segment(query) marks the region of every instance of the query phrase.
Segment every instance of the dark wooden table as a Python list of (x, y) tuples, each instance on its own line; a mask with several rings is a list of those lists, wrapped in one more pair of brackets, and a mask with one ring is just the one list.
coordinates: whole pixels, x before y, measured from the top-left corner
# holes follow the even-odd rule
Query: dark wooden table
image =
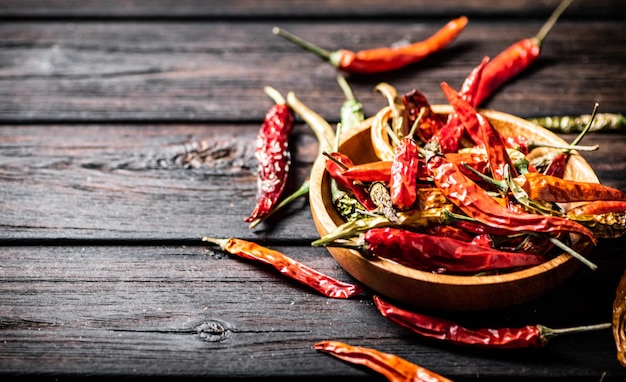
[[(334, 125), (343, 99), (333, 67), (270, 32), (277, 25), (331, 49), (343, 47), (355, 50), (424, 38), (453, 17), (467, 14), (471, 24), (449, 48), (416, 65), (390, 73), (347, 77), (369, 117), (386, 103), (373, 89), (382, 80), (405, 92), (417, 87), (434, 103), (446, 102), (439, 85), (443, 80), (457, 87), (484, 55), (494, 56), (516, 40), (534, 35), (559, 1), (492, 2), (475, 0), (413, 1), (214, 1), (0, 1), (0, 319), (0, 378), (27, 376), (59, 381), (82, 377), (187, 378), (292, 380), (303, 376), (333, 380), (383, 380), (379, 375), (312, 350), (315, 341), (334, 339), (393, 353), (457, 381), (534, 380), (625, 380), (626, 372), (619, 364), (610, 330), (557, 338), (540, 350), (492, 351), (461, 348), (421, 339), (378, 315), (369, 292), (353, 300), (330, 300), (277, 275), (274, 270), (235, 258), (200, 242), (205, 235), (253, 240), (279, 250), (323, 272), (346, 281), (353, 281), (323, 249), (309, 246), (318, 236), (305, 198), (269, 222), (251, 231), (243, 220), (253, 209), (256, 191), (254, 141), (264, 115), (272, 103), (262, 90), (267, 84), (284, 93), (290, 91)], [(483, 106), (526, 117), (586, 114), (599, 102), (601, 112), (622, 113), (626, 102), (626, 13), (619, 0), (577, 1), (568, 9), (545, 42), (540, 60)], [(489, 312), (440, 313), (469, 325), (499, 327), (541, 323), (555, 328), (610, 321), (616, 285), (626, 266), (626, 241), (622, 238), (601, 241), (590, 257), (600, 268), (594, 272), (582, 268), (565, 284), (533, 302)], [(604, 184), (626, 191), (626, 135), (622, 132), (588, 134), (583, 143), (600, 145), (600, 150), (583, 154)], [(317, 142), (309, 127), (299, 119), (293, 135), (294, 177), (292, 188), (307, 176), (317, 153)], [(576, 134), (560, 134), (570, 142)]]

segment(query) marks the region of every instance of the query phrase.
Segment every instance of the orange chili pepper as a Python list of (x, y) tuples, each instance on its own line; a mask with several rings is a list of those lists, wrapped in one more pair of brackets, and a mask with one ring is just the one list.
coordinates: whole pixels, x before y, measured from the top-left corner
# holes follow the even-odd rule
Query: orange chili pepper
[(343, 282), (321, 273), (301, 263), (282, 253), (249, 241), (235, 238), (220, 239), (207, 237), (203, 237), (203, 241), (218, 245), (221, 249), (239, 257), (264, 263), (270, 265), (284, 275), (292, 279), (310, 287), (322, 294), (328, 297), (341, 299), (350, 298), (362, 292), (365, 289), (360, 285)]
[(525, 174), (514, 178), (515, 183), (522, 187), (528, 195), (530, 199), (551, 202), (563, 203), (572, 202), (601, 200), (622, 201), (626, 201), (626, 194), (620, 190), (597, 183), (580, 181), (566, 180), (559, 177), (534, 172)]
[(448, 22), (445, 26), (427, 39), (407, 45), (395, 48), (390, 47), (376, 48), (355, 52), (345, 49), (340, 49), (332, 52), (314, 45), (278, 27), (272, 28), (274, 33), (319, 56), (341, 70), (354, 73), (377, 73), (395, 70), (420, 61), (436, 52), (441, 50), (453, 41), (467, 25), (469, 19), (465, 16), (461, 16)]
[(407, 381), (422, 382), (451, 382), (451, 380), (415, 364), (395, 355), (382, 352), (375, 349), (351, 345), (337, 341), (323, 341), (315, 344), (314, 349), (328, 353), (342, 360), (350, 363), (364, 366), (383, 375), (391, 382), (403, 382)]

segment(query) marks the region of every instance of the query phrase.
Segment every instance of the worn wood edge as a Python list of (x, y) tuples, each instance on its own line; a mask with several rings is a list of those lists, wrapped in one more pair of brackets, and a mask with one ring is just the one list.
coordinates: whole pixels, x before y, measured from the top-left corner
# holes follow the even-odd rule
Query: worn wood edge
[[(357, 251), (343, 248), (329, 247), (327, 249), (341, 267), (356, 279), (367, 285), (375, 291), (397, 300), (414, 305), (430, 309), (453, 311), (471, 311), (496, 309), (515, 305), (535, 299), (565, 282), (580, 268), (580, 262), (569, 255), (564, 253), (542, 264), (525, 269), (500, 275), (476, 276), (441, 275), (416, 270), (397, 263), (380, 259), (369, 259)], [(320, 236), (324, 236), (344, 221), (336, 212), (330, 198), (329, 177), (324, 167), (325, 158), (317, 158), (311, 172), (311, 183), (310, 202), (313, 219)], [(533, 132), (534, 143), (549, 143), (566, 145), (567, 143), (555, 134), (516, 116), (492, 110), (480, 109), (481, 113), (490, 119), (496, 128), (506, 133), (513, 126), (520, 126), (524, 132)], [(341, 139), (339, 150), (349, 156), (354, 153), (345, 151), (347, 142), (354, 139), (359, 139), (358, 151), (371, 148), (370, 134), (368, 130), (374, 116), (348, 132)], [(581, 156), (572, 156), (565, 177), (581, 180), (599, 182), (597, 177), (587, 162)], [(577, 241), (573, 248), (586, 256), (591, 250), (593, 245), (586, 241)], [(443, 115), (453, 110), (449, 105), (433, 105), (433, 110)], [(371, 150), (365, 154), (366, 161), (377, 159)]]

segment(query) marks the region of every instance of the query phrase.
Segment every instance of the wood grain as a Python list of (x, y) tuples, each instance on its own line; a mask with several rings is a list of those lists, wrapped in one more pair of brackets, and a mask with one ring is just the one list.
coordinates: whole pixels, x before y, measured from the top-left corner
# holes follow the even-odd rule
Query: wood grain
[[(320, 21), (312, 24), (284, 21), (245, 21), (234, 25), (227, 22), (161, 22), (139, 23), (115, 22), (5, 22), (0, 25), (0, 79), (3, 91), (0, 95), (0, 122), (107, 122), (260, 121), (267, 110), (268, 100), (262, 89), (268, 84), (283, 92), (294, 91), (302, 101), (329, 121), (337, 122), (343, 95), (336, 81), (337, 70), (317, 57), (272, 34), (272, 26), (278, 25), (331, 50), (342, 48), (357, 50), (390, 45), (401, 40), (421, 40), (443, 25), (444, 21)], [(539, 62), (486, 102), (484, 106), (523, 117), (590, 113), (595, 102), (600, 102), (602, 112), (621, 112), (626, 81), (621, 60), (626, 39), (621, 22), (585, 22), (561, 22), (546, 39)], [(380, 81), (390, 82), (401, 94), (418, 87), (433, 104), (446, 102), (439, 85), (443, 80), (458, 88), (467, 74), (486, 56), (493, 57), (512, 43), (537, 33), (542, 21), (487, 22), (474, 20), (449, 48), (413, 66), (399, 71), (373, 76), (351, 76), (349, 80), (368, 115), (372, 115), (386, 103), (373, 89)]]

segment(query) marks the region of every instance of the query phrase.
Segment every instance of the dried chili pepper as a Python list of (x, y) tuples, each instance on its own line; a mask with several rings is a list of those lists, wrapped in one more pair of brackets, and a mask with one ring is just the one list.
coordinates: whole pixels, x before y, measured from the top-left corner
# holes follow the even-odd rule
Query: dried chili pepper
[(364, 366), (383, 375), (388, 381), (395, 382), (405, 382), (409, 381), (418, 382), (450, 382), (452, 381), (425, 368), (421, 367), (393, 354), (385, 353), (372, 348), (351, 345), (337, 341), (322, 341), (313, 345), (314, 349), (328, 353), (342, 360), (350, 363)]
[(443, 82), (441, 86), (448, 100), (455, 110), (455, 113), (462, 122), (466, 131), (474, 143), (485, 148), (491, 170), (492, 176), (495, 180), (502, 180), (504, 177), (504, 167), (507, 166), (517, 175), (511, 159), (507, 153), (508, 142), (495, 128), (491, 123), (457, 92), (453, 89), (447, 83)]
[(576, 221), (590, 229), (598, 238), (617, 238), (626, 234), (626, 201), (594, 201), (575, 208), (567, 212), (567, 217), (572, 220)]
[(290, 135), (294, 121), (294, 115), (291, 109), (277, 90), (267, 86), (264, 91), (276, 102), (267, 113), (257, 137), (255, 153), (259, 163), (257, 173), (257, 198), (256, 205), (251, 215), (245, 218), (244, 222), (251, 222), (262, 219), (272, 211), (281, 196), (285, 186), (291, 162), (291, 157), (288, 145)]
[(323, 152), (332, 150), (336, 137), (335, 131), (323, 117), (299, 100), (293, 92), (288, 92), (286, 99), (286, 101), (289, 106), (298, 116), (302, 118), (313, 131), (318, 141), (318, 156), (321, 156)]
[(626, 213), (626, 201), (611, 201), (594, 201), (577, 207), (569, 211), (568, 210), (568, 214), (575, 215), (593, 215), (604, 214), (613, 212), (618, 213)]
[[(431, 139), (431, 144), (436, 143), (444, 154), (458, 152), (465, 128), (454, 110), (448, 117), (447, 121), (441, 129), (435, 133)], [(473, 69), (465, 79), (459, 92), (462, 98), (473, 105), (476, 94), (484, 68), (489, 60), (486, 56), (477, 67)]]
[(249, 241), (235, 238), (222, 239), (203, 237), (203, 241), (218, 245), (221, 249), (245, 259), (261, 262), (270, 265), (286, 276), (292, 279), (312, 288), (325, 296), (333, 298), (350, 298), (362, 292), (364, 288), (360, 285), (343, 282), (321, 273), (305, 265), (282, 253)]
[[(418, 147), (416, 142), (413, 138), (414, 129), (411, 129), (408, 135), (401, 139), (400, 143), (395, 149), (395, 154), (392, 163), (391, 174), (389, 182), (389, 191), (392, 203), (396, 207), (401, 210), (409, 209), (417, 199), (417, 182), (419, 167), (425, 167), (424, 162), (419, 160)], [(425, 109), (423, 107), (420, 115), (415, 122), (413, 126), (418, 126)]]
[(616, 289), (612, 312), (612, 331), (617, 350), (617, 358), (620, 364), (624, 367), (626, 367), (626, 272), (622, 274), (622, 276)]
[(560, 16), (574, 0), (565, 0), (560, 3), (540, 30), (534, 37), (523, 39), (511, 45), (499, 54), (488, 63), (484, 70), (476, 96), (473, 102), (476, 106), (481, 105), (484, 101), (495, 93), (499, 88), (522, 72), (534, 63), (540, 55), (542, 43)]
[(568, 180), (558, 177), (534, 172), (536, 173), (529, 173), (519, 176), (514, 179), (515, 183), (522, 187), (531, 199), (541, 201), (562, 203), (583, 201), (608, 200), (616, 201), (621, 200), (626, 200), (626, 194), (618, 189), (603, 185), (599, 183)]
[(367, 189), (361, 185), (357, 184), (348, 178), (344, 176), (345, 171), (354, 165), (351, 159), (344, 154), (337, 152), (333, 152), (331, 153), (324, 153), (328, 158), (325, 163), (325, 167), (331, 178), (337, 182), (338, 187), (350, 191), (359, 202), (361, 204), (368, 210), (375, 210), (377, 206), (372, 199)]
[(415, 130), (415, 135), (424, 142), (429, 141), (438, 131), (442, 129), (445, 123), (440, 116), (433, 111), (428, 100), (424, 94), (416, 89), (415, 89), (403, 95), (402, 98), (408, 118), (408, 125), (413, 126), (419, 118), (419, 124)]
[(484, 224), (513, 231), (542, 232), (546, 233), (557, 232), (572, 232), (586, 237), (595, 245), (597, 240), (591, 231), (578, 223), (558, 216), (548, 216), (526, 213), (516, 213), (498, 203), (483, 189), (461, 172), (458, 167), (441, 156), (433, 155), (427, 162), (427, 166), (437, 187), (449, 200), (469, 216)]
[(412, 332), (428, 338), (446, 341), (457, 345), (501, 349), (526, 348), (537, 348), (545, 346), (552, 338), (558, 335), (577, 333), (587, 331), (608, 329), (612, 327), (610, 323), (560, 329), (554, 329), (541, 325), (529, 325), (517, 328), (491, 328), (469, 329), (455, 322), (407, 310), (389, 303), (378, 296), (373, 296), (376, 307), (382, 315), (398, 325), (408, 329)]
[(422, 60), (446, 47), (463, 31), (468, 22), (468, 17), (462, 16), (448, 22), (444, 27), (427, 39), (407, 45), (394, 48), (388, 47), (371, 49), (355, 52), (345, 49), (334, 51), (328, 51), (312, 44), (278, 27), (273, 27), (273, 33), (278, 35), (317, 55), (342, 71), (353, 73), (379, 73), (399, 69)]
[(426, 234), (393, 227), (372, 228), (363, 235), (364, 246), (362, 246), (366, 251), (379, 257), (389, 259), (416, 269), (429, 271), (458, 273), (475, 272), (533, 266), (543, 263), (545, 259), (536, 255), (517, 252), (506, 252), (449, 237)]

